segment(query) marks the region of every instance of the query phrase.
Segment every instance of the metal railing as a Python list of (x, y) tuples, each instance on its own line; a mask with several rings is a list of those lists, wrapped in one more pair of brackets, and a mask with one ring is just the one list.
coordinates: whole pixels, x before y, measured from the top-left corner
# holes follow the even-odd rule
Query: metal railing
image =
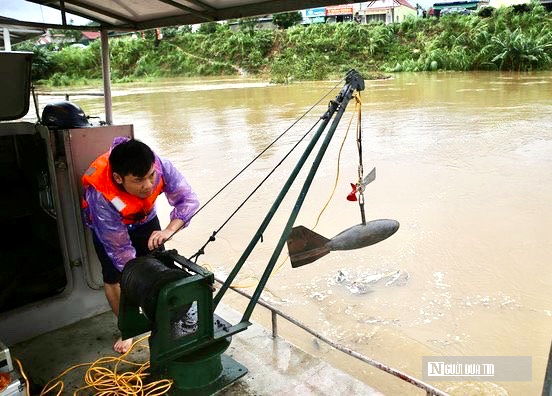
[(69, 100), (70, 96), (103, 96), (105, 95), (101, 92), (73, 92), (69, 93), (57, 92), (36, 92), (37, 95), (46, 96), (64, 96), (65, 100)]
[[(340, 351), (361, 361), (390, 374), (421, 389), (426, 391), (426, 395), (445, 396), (450, 396), (445, 392), (440, 390), (426, 383), (399, 370), (393, 368), (375, 360), (365, 356), (351, 349), (328, 338), (294, 318), (284, 312), (264, 301), (259, 298), (258, 304), (271, 311), (272, 333), (273, 338), (278, 337), (278, 324), (277, 320), (278, 316), (283, 318), (317, 338), (335, 349)], [(229, 288), (248, 299), (253, 298), (250, 295), (234, 287)], [(225, 282), (215, 277), (216, 281), (222, 284)]]

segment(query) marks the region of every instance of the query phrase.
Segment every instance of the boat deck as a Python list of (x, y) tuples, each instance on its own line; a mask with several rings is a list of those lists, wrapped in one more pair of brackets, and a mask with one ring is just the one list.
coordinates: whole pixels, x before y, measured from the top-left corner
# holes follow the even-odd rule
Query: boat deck
[[(248, 368), (249, 373), (216, 394), (221, 395), (279, 395), (283, 394), (306, 395), (382, 395), (366, 384), (321, 360), (303, 351), (281, 338), (274, 339), (264, 327), (254, 324), (246, 330), (233, 336), (232, 342), (226, 354)], [(79, 364), (93, 362), (103, 357), (116, 356), (111, 347), (118, 333), (114, 317), (110, 311), (15, 345), (10, 348), (11, 355), (21, 361), (24, 372), (34, 385), (31, 389), (31, 395), (39, 394), (44, 384), (70, 367)], [(70, 372), (61, 378), (65, 384), (63, 394), (71, 394), (86, 384), (84, 378), (88, 365)], [(129, 360), (142, 364), (150, 359), (148, 349), (137, 345), (128, 356)], [(219, 307), (216, 313), (233, 323), (240, 321), (238, 313), (227, 307)], [(89, 389), (78, 394), (93, 394)]]

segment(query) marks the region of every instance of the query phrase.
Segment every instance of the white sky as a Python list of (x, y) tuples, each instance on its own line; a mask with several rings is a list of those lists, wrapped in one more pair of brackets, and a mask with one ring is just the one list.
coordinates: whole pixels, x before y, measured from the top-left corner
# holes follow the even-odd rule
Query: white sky
[[(0, 16), (16, 19), (24, 21), (48, 23), (57, 24), (61, 24), (61, 11), (48, 7), (39, 5), (21, 0), (0, 0)], [(87, 23), (89, 20), (69, 14), (67, 14), (67, 22), (70, 23), (70, 20), (73, 19), (73, 24), (83, 25)]]

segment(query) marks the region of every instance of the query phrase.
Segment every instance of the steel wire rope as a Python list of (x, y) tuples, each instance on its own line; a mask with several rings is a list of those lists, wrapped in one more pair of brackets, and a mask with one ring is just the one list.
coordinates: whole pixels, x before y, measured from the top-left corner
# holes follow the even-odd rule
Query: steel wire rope
[[(351, 126), (358, 108), (357, 124), (356, 128), (357, 132), (361, 121), (361, 110), (362, 102), (360, 98), (360, 93), (356, 93), (354, 97), (356, 100), (355, 107), (350, 119), (339, 149), (338, 153), (336, 169), (336, 174), (333, 188), (328, 198), (319, 213), (315, 224), (312, 228), (313, 231), (317, 226), (323, 214), (327, 208), (333, 197), (337, 188), (340, 174), (340, 164), (342, 151), (351, 128)], [(258, 282), (244, 285), (242, 284), (232, 285), (232, 287), (239, 288), (247, 288), (252, 287), (259, 283), (257, 278), (250, 277)], [(271, 276), (277, 273), (289, 258), (288, 254), (277, 267), (272, 271)], [(357, 133), (357, 145), (359, 138)]]
[[(365, 185), (363, 185), (363, 181), (364, 177), (363, 172), (362, 145), (362, 120), (361, 111), (362, 107), (360, 105), (359, 109), (358, 120), (356, 128), (356, 138), (358, 154), (359, 158), (358, 173), (358, 181), (357, 183), (359, 192), (359, 196), (358, 200), (361, 217), (362, 224), (366, 224), (365, 212), (364, 205), (364, 191)], [(355, 96), (357, 103), (362, 104), (360, 93), (357, 93), (357, 96)]]
[[(362, 103), (360, 100), (360, 93), (357, 92), (354, 96), (356, 100), (355, 107), (346, 131), (342, 140), (338, 154), (336, 169), (336, 174), (333, 188), (326, 202), (320, 211), (314, 226), (312, 227), (312, 231), (317, 227), (322, 216), (332, 199), (334, 195), (338, 184), (340, 172), (340, 164), (342, 151), (347, 137), (349, 133), (351, 125), (358, 108), (357, 129), (358, 131), (358, 125), (361, 121), (361, 107)], [(274, 269), (271, 275), (273, 275), (277, 273), (289, 258), (288, 254), (285, 259)]]
[(301, 142), (305, 139), (316, 126), (320, 122), (320, 118), (294, 145), (284, 156), (250, 193), (238, 206), (222, 224), (209, 238), (207, 242), (193, 255), (188, 259), (191, 260), (196, 257), (196, 263), (199, 255), (203, 254), (206, 246), (211, 242), (215, 240), (215, 235), (222, 230), (222, 229), (233, 217), (247, 202), (270, 177), (281, 165), (289, 156)]
[[(209, 204), (256, 161), (290, 130), (317, 106), (346, 79), (344, 78), (339, 81), (317, 101), (284, 131), (257, 155), (245, 166), (222, 187), (204, 204), (190, 217), (190, 221), (194, 217)], [(315, 124), (308, 130), (286, 155), (248, 196), (218, 229), (212, 233), (207, 242), (193, 255), (188, 259), (192, 260), (195, 257), (196, 263), (199, 255), (203, 254), (206, 246), (211, 242), (215, 240), (215, 237), (230, 220), (262, 185), (274, 172), (300, 143), (314, 128), (320, 121), (320, 117)], [(185, 226), (183, 225), (169, 236), (165, 242), (168, 241)]]

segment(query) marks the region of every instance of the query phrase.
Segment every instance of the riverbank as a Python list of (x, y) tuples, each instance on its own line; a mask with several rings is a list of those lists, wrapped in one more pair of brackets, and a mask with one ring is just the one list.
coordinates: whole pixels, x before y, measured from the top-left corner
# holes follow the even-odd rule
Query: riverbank
[[(232, 31), (227, 24), (217, 24), (208, 34), (201, 31), (192, 33), (188, 27), (167, 29), (162, 40), (156, 43), (153, 39), (129, 36), (110, 39), (112, 77), (114, 82), (126, 82), (161, 77), (181, 77), (247, 75), (255, 76), (277, 83), (284, 83), (296, 80), (317, 80), (341, 78), (347, 70), (354, 68), (365, 76), (393, 72), (451, 70), (457, 71), (480, 70), (501, 70), (522, 71), (549, 70), (552, 66), (552, 17), (539, 2), (526, 7), (505, 7), (494, 10), (486, 9), (471, 15), (449, 15), (439, 18), (410, 18), (401, 23), (387, 25), (346, 23), (302, 25), (283, 30), (244, 30)], [(33, 69), (34, 79), (50, 86), (81, 85), (101, 77), (100, 43), (96, 41), (85, 48), (67, 46), (56, 52), (47, 47), (18, 46), (17, 50), (33, 50), (35, 54)]]

